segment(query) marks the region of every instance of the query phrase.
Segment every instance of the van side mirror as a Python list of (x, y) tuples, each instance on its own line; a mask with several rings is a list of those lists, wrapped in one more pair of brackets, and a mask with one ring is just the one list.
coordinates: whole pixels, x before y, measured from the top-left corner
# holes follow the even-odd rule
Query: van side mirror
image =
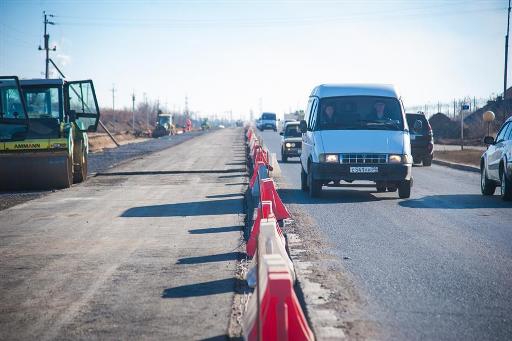
[(307, 129), (307, 124), (305, 120), (301, 120), (299, 124), (299, 128), (301, 132), (302, 133), (306, 133)]
[(484, 139), (484, 143), (488, 145), (493, 145), (495, 141), (493, 137), (491, 136), (485, 136)]

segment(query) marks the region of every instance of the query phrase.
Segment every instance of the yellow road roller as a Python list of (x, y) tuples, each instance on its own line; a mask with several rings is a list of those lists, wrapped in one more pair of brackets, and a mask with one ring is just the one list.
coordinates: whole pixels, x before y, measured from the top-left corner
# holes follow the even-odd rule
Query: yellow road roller
[(20, 80), (15, 76), (0, 76), (0, 190), (45, 189), (57, 189), (70, 187), (74, 183), (83, 182), (87, 177), (87, 159), (89, 150), (87, 133), (96, 131), (100, 114), (92, 80), (68, 81), (60, 79), (34, 79)]

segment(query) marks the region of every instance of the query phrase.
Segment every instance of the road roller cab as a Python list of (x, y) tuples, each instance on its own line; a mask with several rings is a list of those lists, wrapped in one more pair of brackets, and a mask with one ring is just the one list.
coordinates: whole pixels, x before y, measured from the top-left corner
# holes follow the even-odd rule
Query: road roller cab
[(88, 132), (96, 131), (99, 119), (99, 111), (93, 84), (90, 80), (68, 82), (61, 79), (37, 79), (19, 80), (15, 77), (0, 77), (0, 189), (21, 189), (66, 188), (87, 178)]

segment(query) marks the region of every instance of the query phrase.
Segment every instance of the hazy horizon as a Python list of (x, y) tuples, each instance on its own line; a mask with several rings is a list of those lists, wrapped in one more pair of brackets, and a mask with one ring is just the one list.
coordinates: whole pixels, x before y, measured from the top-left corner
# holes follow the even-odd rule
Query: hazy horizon
[(58, 49), (50, 55), (69, 79), (93, 79), (101, 106), (108, 108), (112, 105), (111, 87), (116, 86), (116, 108), (131, 107), (131, 92), (135, 91), (137, 103), (143, 101), (145, 93), (149, 100), (157, 100), (170, 110), (183, 110), (187, 96), (189, 109), (205, 116), (233, 111), (233, 117), (248, 118), (250, 108), (257, 115), (261, 110), (282, 113), (289, 110), (304, 109), (311, 89), (320, 83), (391, 83), (398, 87), (407, 107), (429, 103), (447, 102), (467, 96), (484, 98), (503, 92), (504, 39), (506, 31), (507, 1), (191, 1), (73, 1), (14, 1), (0, 0), (0, 74), (31, 78), (44, 77), (44, 53), (36, 49), (43, 44), (42, 11), (52, 14), (55, 25), (49, 26), (50, 44)]

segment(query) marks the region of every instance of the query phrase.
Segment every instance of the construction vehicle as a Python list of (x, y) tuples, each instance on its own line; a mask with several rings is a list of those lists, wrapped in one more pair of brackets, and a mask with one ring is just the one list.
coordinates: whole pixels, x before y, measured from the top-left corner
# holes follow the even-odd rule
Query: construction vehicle
[(210, 124), (209, 126), (208, 118), (206, 118), (202, 121), (201, 125), (201, 129), (202, 131), (206, 131), (210, 129)]
[(152, 137), (157, 138), (162, 136), (175, 135), (176, 133), (176, 129), (172, 122), (172, 115), (170, 114), (165, 114), (161, 111), (159, 111), (157, 115), (157, 119), (156, 123), (155, 128), (152, 133)]
[(14, 76), (0, 77), (0, 190), (11, 189), (43, 189), (68, 188), (73, 184), (86, 180), (89, 148), (87, 132), (96, 132), (100, 114), (92, 80), (72, 81), (65, 81), (61, 79), (40, 79), (20, 80)]

